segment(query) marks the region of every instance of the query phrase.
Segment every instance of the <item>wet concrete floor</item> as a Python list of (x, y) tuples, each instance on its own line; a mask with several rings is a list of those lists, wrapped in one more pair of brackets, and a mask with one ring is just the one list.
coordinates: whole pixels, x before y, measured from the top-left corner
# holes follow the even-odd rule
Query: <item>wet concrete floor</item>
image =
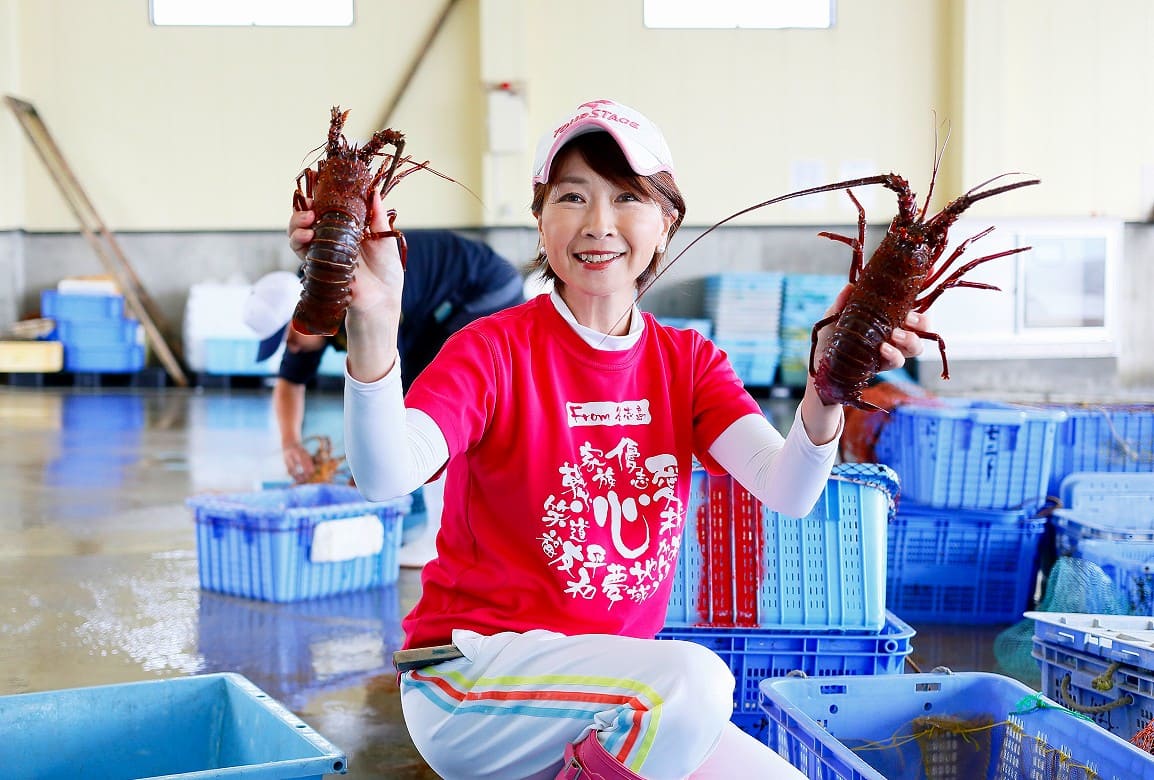
[[(198, 495), (255, 491), (285, 478), (268, 393), (262, 390), (142, 390), (126, 388), (0, 388), (0, 694), (4, 695), (226, 671), (239, 672), (289, 708), (347, 754), (350, 778), (434, 778), (411, 744), (403, 724), (390, 658), (402, 639), (399, 622), (419, 594), (418, 571), (403, 569), (396, 585), (312, 601), (279, 604), (217, 594), (199, 589), (195, 524), (185, 500)], [(993, 638), (1001, 627), (915, 627), (911, 661), (924, 671), (943, 664), (957, 671), (994, 670)], [(304, 433), (332, 436), (336, 453), (342, 452), (340, 392), (310, 393)], [(791, 401), (767, 410), (783, 430), (792, 418)]]

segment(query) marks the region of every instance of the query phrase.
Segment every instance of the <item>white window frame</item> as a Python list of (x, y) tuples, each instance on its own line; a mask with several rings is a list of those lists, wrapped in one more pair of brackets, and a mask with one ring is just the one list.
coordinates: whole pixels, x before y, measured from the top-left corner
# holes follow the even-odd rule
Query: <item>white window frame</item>
[(352, 26), (355, 21), (355, 0), (149, 0), (150, 22), (156, 26), (280, 26), (329, 27)]
[[(1118, 355), (1117, 330), (1118, 291), (1117, 280), (1122, 266), (1124, 222), (1114, 218), (1024, 219), (988, 219), (960, 219), (951, 229), (951, 246), (943, 256), (943, 260), (959, 242), (993, 225), (996, 230), (970, 245), (962, 258), (955, 263), (955, 269), (974, 259), (1016, 247), (1029, 246), (1038, 248), (1005, 257), (980, 265), (964, 277), (968, 281), (984, 282), (1001, 287), (1000, 291), (957, 289), (946, 290), (928, 311), (931, 328), (945, 339), (947, 359), (1001, 359), (1114, 357)], [(1071, 302), (1077, 311), (1101, 312), (1101, 324), (1078, 326), (1035, 326), (1028, 322), (1030, 294), (1049, 297), (1060, 316), (1061, 295), (1077, 293), (1060, 286), (1062, 280), (1033, 275), (1035, 290), (1031, 290), (1030, 262), (1048, 262), (1041, 242), (1055, 242), (1056, 246), (1067, 240), (1090, 243), (1102, 249), (1101, 300), (1096, 296)], [(927, 342), (922, 360), (940, 362), (940, 353), (935, 343)]]
[(827, 29), (834, 27), (836, 16), (836, 0), (707, 0), (643, 0), (643, 18), (645, 27), (655, 29)]

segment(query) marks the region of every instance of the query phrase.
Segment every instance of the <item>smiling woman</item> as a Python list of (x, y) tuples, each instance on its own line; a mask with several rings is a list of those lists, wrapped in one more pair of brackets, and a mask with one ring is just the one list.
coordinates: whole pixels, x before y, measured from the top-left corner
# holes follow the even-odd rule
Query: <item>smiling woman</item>
[[(443, 778), (570, 778), (594, 770), (615, 778), (800, 777), (781, 757), (732, 724), (734, 678), (719, 656), (692, 642), (653, 639), (664, 623), (684, 528), (694, 459), (716, 473), (729, 472), (769, 508), (795, 518), (807, 514), (827, 484), (842, 423), (841, 407), (823, 405), (811, 384), (786, 437), (776, 430), (740, 382), (724, 352), (696, 331), (665, 326), (636, 306), (637, 296), (656, 276), (666, 246), (686, 213), (668, 148), (659, 129), (635, 109), (606, 99), (581, 104), (541, 137), (533, 170), (533, 209), (540, 235), (539, 271), (555, 281), (552, 292), (472, 323), (451, 338), (403, 396), (396, 346), (404, 273), (394, 241), (363, 241), (346, 321), (348, 344), (345, 391), (346, 456), (360, 491), (372, 501), (403, 495), (443, 472), (446, 487), (436, 557), (423, 568), (421, 598), (404, 621), (406, 650), (426, 650), (427, 664), (399, 675), (405, 721), (416, 747)], [(290, 219), (290, 242), (298, 252), (312, 239), (302, 215)], [(920, 351), (920, 340), (894, 336), (908, 356)], [(388, 229), (379, 200), (374, 203), (373, 231)]]

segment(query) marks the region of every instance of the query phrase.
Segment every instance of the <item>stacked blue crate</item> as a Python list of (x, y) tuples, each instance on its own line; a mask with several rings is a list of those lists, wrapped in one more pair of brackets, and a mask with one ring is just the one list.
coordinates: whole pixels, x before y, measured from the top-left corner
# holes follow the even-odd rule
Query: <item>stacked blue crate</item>
[(965, 399), (937, 399), (920, 404), (909, 403), (893, 410), (874, 447), (877, 460), (890, 466), (901, 477), (901, 502), (888, 530), (887, 606), (911, 622), (970, 624), (1012, 623), (1020, 619), (1030, 600), (1039, 563), (1038, 554), (1047, 521), (1038, 514), (1046, 502), (1056, 435), (1065, 413), (1057, 410)]
[(48, 289), (41, 292), (41, 316), (55, 320), (55, 330), (49, 339), (60, 341), (64, 348), (64, 371), (98, 373), (127, 373), (142, 370), (145, 362), (145, 353), (143, 331), (138, 320), (125, 316), (124, 297), (118, 294), (68, 293)]
[(804, 387), (807, 378), (813, 325), (823, 317), (838, 293), (846, 285), (846, 278), (841, 275), (811, 274), (787, 274), (784, 280), (780, 330), (781, 338), (781, 384), (791, 387)]
[(775, 272), (719, 273), (705, 278), (704, 312), (713, 324), (713, 341), (726, 352), (739, 378), (748, 386), (768, 386), (774, 383), (780, 356), (780, 342), (779, 335), (783, 274)]

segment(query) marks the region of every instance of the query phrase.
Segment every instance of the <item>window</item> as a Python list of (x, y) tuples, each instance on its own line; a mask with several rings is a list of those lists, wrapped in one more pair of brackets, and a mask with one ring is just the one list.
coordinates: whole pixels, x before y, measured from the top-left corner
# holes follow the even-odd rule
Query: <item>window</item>
[(354, 21), (354, 0), (150, 0), (150, 16), (152, 24), (160, 26), (351, 26)]
[[(971, 246), (953, 268), (959, 268), (967, 261), (1015, 247), (1030, 246), (1028, 251), (983, 263), (965, 276), (966, 280), (996, 285), (1000, 291), (956, 289), (946, 291), (930, 309), (931, 327), (945, 338), (949, 358), (1109, 357), (1117, 354), (1115, 311), (1115, 276), (1120, 272), (1123, 247), (1123, 224), (1118, 220), (1100, 218), (1070, 219), (1060, 221), (1016, 219), (960, 220), (951, 228), (952, 246), (994, 223), (997, 229)], [(938, 355), (936, 347), (929, 343), (923, 357), (933, 359)]]
[(643, 7), (644, 25), (649, 28), (750, 29), (813, 28), (824, 29), (834, 26), (834, 0), (712, 0), (705, 2), (698, 0), (644, 0)]

